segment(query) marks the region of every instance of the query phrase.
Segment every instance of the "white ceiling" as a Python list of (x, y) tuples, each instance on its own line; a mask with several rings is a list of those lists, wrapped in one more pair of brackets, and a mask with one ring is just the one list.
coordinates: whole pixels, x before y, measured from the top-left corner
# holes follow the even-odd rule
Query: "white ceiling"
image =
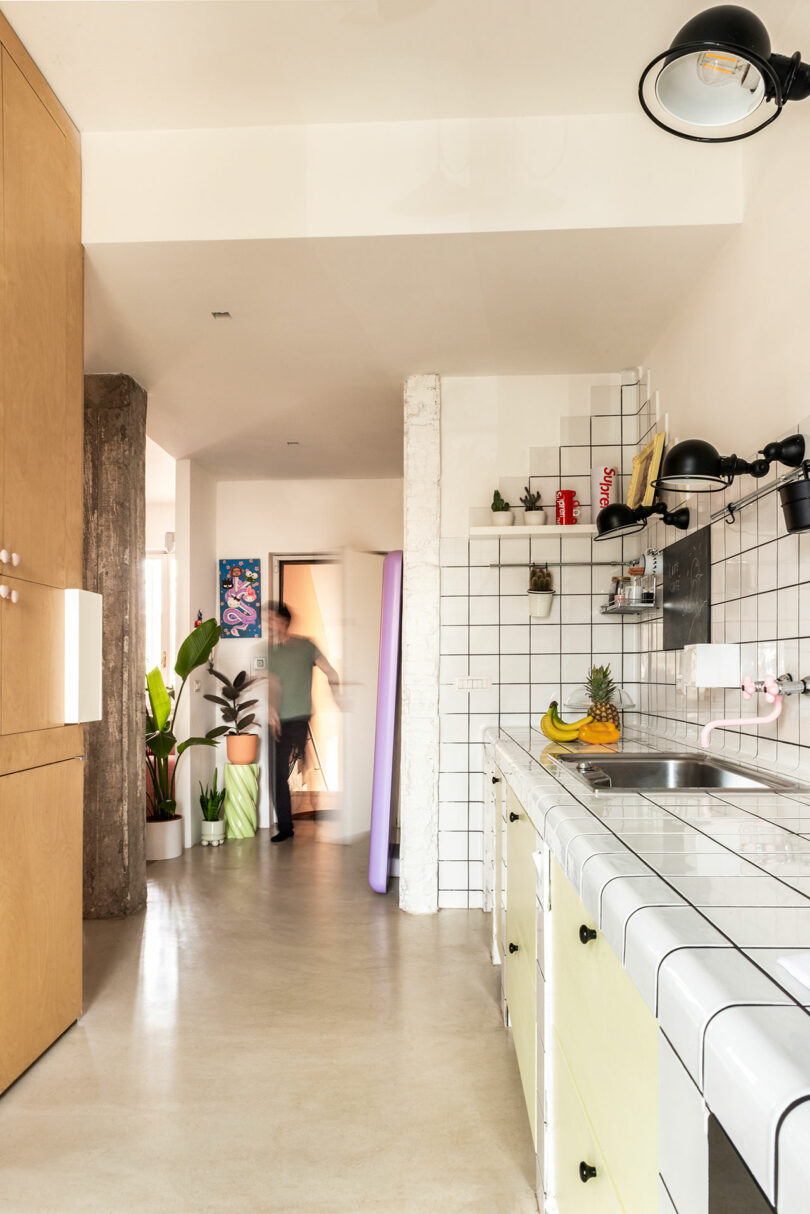
[[(149, 433), (176, 457), (195, 457), (222, 479), (274, 476), (394, 476), (401, 473), (401, 380), (409, 373), (438, 370), (447, 375), (570, 373), (617, 370), (648, 349), (694, 281), (695, 273), (730, 235), (727, 226), (411, 237), (94, 246), (87, 250), (87, 370), (126, 370), (149, 387)], [(213, 309), (231, 310), (231, 320), (212, 320)]]
[(696, 0), (451, 0), (187, 0), (76, 3), (71, 0), (11, 0), (1, 6), (81, 130), (144, 129), (582, 113), (627, 112), (635, 107), (636, 83), (644, 65), (696, 9)]
[[(401, 379), (409, 373), (434, 370), (453, 375), (604, 371), (639, 362), (730, 230), (725, 227), (685, 227), (420, 237), (92, 246), (87, 251), (87, 370), (126, 370), (149, 391), (149, 433), (175, 457), (195, 456), (219, 477), (398, 475), (401, 471)], [(122, 130), (635, 111), (639, 70), (699, 6), (691, 0), (235, 0), (148, 2), (13, 0), (1, 6), (82, 131)], [(761, 0), (757, 9), (776, 32), (795, 0)], [(230, 309), (232, 321), (213, 322), (211, 310)]]

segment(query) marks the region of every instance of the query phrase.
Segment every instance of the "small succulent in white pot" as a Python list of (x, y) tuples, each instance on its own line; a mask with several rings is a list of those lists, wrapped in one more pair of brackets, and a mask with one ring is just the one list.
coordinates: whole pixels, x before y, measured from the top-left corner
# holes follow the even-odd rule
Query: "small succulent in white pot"
[(495, 489), (491, 509), (493, 513), (493, 524), (497, 526), (510, 526), (514, 524), (514, 514), (510, 506), (510, 503), (503, 498), (499, 490)]

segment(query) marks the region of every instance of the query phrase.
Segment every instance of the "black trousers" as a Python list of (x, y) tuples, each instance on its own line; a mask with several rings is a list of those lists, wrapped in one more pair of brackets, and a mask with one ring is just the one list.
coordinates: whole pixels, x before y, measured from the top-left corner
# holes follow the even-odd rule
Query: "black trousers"
[(275, 813), (279, 832), (287, 833), (293, 830), (291, 801), (289, 785), (289, 778), (293, 761), (303, 755), (306, 747), (309, 718), (300, 718), (281, 722), (281, 733), (275, 744)]

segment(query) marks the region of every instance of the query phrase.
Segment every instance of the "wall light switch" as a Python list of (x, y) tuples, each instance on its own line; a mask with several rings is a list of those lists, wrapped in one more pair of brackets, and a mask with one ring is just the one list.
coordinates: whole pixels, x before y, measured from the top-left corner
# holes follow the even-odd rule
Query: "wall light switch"
[(261, 656), (255, 656), (252, 660), (252, 671), (257, 672), (264, 671), (266, 668), (266, 658)]

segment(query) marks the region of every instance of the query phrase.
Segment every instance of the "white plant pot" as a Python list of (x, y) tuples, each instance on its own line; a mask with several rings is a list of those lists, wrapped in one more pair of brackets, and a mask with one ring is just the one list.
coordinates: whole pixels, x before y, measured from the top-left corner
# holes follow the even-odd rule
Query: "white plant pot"
[(225, 819), (220, 819), (212, 821), (203, 819), (201, 825), (201, 846), (219, 846), (225, 842), (226, 824)]
[(555, 591), (528, 591), (529, 613), (534, 618), (545, 618), (549, 616), (551, 612)]
[(528, 526), (540, 526), (546, 524), (546, 516), (543, 509), (535, 511), (525, 511), (525, 524)]
[(514, 523), (514, 514), (512, 510), (493, 512), (493, 526), (512, 526)]
[(152, 821), (147, 819), (146, 826), (146, 858), (147, 862), (176, 858), (182, 855), (184, 848), (183, 818), (179, 816), (171, 820), (165, 821)]

